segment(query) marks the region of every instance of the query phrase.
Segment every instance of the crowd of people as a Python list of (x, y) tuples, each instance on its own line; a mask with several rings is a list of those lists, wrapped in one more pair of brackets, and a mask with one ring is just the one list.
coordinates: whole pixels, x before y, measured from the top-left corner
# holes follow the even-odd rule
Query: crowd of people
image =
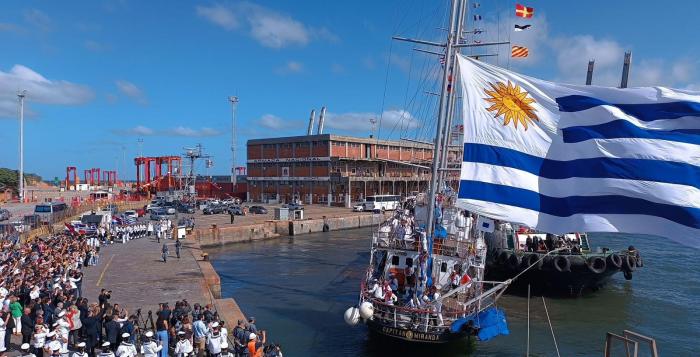
[(12, 336), (17, 335), (15, 342), (23, 356), (120, 357), (131, 357), (139, 355), (150, 357), (188, 356), (229, 357), (239, 356), (260, 357), (273, 357), (282, 356), (279, 345), (267, 343), (266, 331), (258, 331), (253, 318), (238, 322), (231, 330), (210, 305), (189, 304), (186, 300), (176, 302), (173, 309), (163, 303), (153, 317), (150, 311), (147, 316), (142, 315), (140, 309), (131, 314), (122, 306), (111, 302), (111, 291), (103, 289), (96, 302), (83, 297), (83, 268), (99, 264), (100, 248), (115, 241), (127, 241), (148, 236), (161, 227), (167, 227), (168, 222), (146, 223), (133, 223), (99, 228), (88, 236), (71, 230), (23, 243), (18, 240), (0, 240), (0, 357), (10, 349)]

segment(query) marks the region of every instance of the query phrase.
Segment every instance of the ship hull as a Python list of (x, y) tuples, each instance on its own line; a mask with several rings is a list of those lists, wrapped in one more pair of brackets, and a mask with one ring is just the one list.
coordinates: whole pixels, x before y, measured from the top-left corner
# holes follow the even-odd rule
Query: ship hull
[(468, 338), (469, 332), (452, 333), (448, 331), (444, 332), (421, 332), (399, 327), (384, 325), (373, 320), (371, 320), (366, 323), (371, 334), (385, 338), (389, 338), (394, 340), (405, 341), (418, 344), (442, 344)]
[[(555, 269), (548, 256), (540, 266), (532, 267), (515, 280), (514, 280), (506, 292), (521, 295), (527, 293), (529, 285), (532, 294), (550, 296), (579, 296), (589, 292), (598, 290), (606, 284), (614, 274), (624, 271), (608, 265), (604, 271), (592, 272), (580, 255), (576, 256), (565, 256), (572, 262), (569, 271), (559, 271)], [(492, 257), (487, 258), (486, 265), (485, 280), (501, 281), (513, 278), (527, 268), (524, 263), (516, 267), (502, 262), (498, 262)]]

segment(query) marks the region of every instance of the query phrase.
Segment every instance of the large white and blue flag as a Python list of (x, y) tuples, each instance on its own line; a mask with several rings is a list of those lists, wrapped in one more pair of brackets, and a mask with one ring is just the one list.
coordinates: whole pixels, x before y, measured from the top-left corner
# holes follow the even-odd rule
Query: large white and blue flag
[(464, 153), (459, 194), (461, 207), (496, 219), (520, 223), (546, 232), (561, 233), (576, 231), (641, 233), (668, 237), (687, 245), (700, 247), (700, 93), (659, 87), (631, 88), (627, 89), (554, 83), (532, 78), (459, 55), (458, 59), (463, 96)]

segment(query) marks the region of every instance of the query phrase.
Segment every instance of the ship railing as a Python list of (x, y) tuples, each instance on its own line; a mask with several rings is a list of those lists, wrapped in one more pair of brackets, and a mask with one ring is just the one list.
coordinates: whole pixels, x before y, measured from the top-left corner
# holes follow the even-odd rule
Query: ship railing
[[(400, 237), (392, 232), (380, 232), (373, 233), (373, 248), (392, 249), (417, 252), (428, 249), (423, 246), (427, 243), (421, 241), (419, 233), (409, 236)], [(485, 249), (481, 252), (477, 251), (473, 240), (462, 239), (464, 240), (457, 239), (453, 236), (449, 236), (444, 239), (435, 239), (433, 242), (433, 248), (432, 253), (436, 255), (465, 257), (469, 255), (475, 255), (478, 257), (482, 252), (485, 257)], [(483, 265), (483, 262), (474, 262), (474, 265)]]
[(450, 312), (433, 307), (430, 309), (424, 309), (393, 305), (382, 302), (377, 299), (372, 299), (374, 310), (373, 318), (377, 321), (384, 325), (396, 328), (408, 329), (426, 332), (442, 332), (450, 328), (451, 324), (457, 319), (467, 316), (468, 314), (464, 312)]

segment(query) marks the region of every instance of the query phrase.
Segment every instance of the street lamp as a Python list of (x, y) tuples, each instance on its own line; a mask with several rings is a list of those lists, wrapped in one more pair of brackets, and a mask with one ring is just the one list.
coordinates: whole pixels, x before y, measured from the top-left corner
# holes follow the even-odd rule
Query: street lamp
[(25, 197), (24, 190), (24, 124), (24, 101), (27, 91), (25, 90), (19, 90), (17, 94), (19, 102), (19, 117), (20, 123), (19, 146), (19, 186), (18, 188), (20, 201), (23, 202)]
[(229, 100), (231, 104), (232, 115), (231, 126), (231, 151), (232, 155), (231, 178), (231, 182), (233, 183), (234, 189), (237, 181), (235, 170), (235, 166), (236, 162), (235, 157), (236, 135), (235, 118), (236, 110), (236, 106), (240, 99), (236, 96), (229, 96)]

